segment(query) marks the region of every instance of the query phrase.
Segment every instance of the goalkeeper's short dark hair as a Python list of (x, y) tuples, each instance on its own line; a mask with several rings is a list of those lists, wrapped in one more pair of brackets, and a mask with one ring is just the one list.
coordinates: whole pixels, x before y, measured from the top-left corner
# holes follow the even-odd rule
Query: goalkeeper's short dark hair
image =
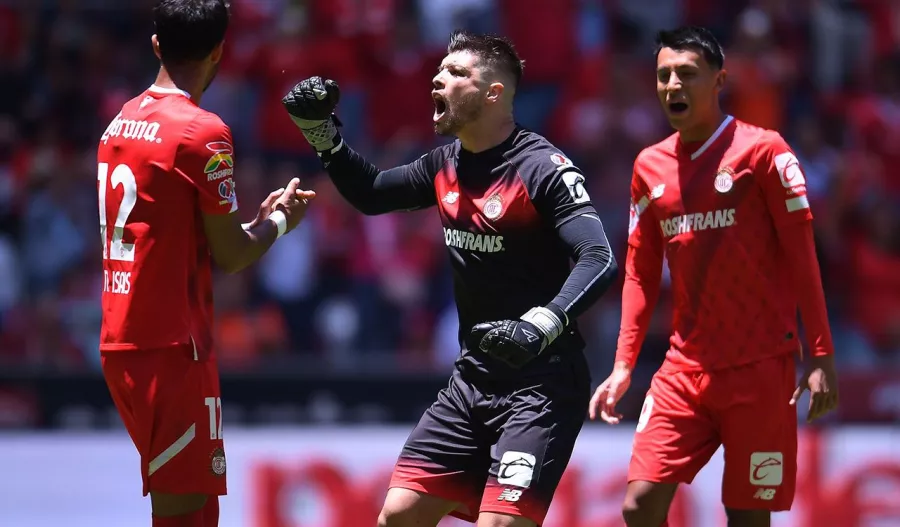
[(495, 35), (482, 35), (474, 34), (464, 30), (456, 30), (451, 35), (447, 49), (447, 53), (467, 51), (475, 55), (490, 68), (505, 72), (512, 76), (514, 80), (514, 89), (520, 82), (523, 74), (524, 62), (518, 55), (513, 44), (508, 38)]
[(201, 60), (207, 57), (224, 39), (229, 22), (229, 5), (227, 0), (159, 0), (153, 10), (155, 29), (163, 63), (181, 63)]
[(725, 58), (723, 48), (711, 31), (705, 28), (696, 26), (683, 26), (675, 29), (659, 31), (656, 37), (655, 57), (664, 48), (670, 48), (678, 51), (691, 50), (699, 52), (707, 63), (715, 69), (723, 69)]

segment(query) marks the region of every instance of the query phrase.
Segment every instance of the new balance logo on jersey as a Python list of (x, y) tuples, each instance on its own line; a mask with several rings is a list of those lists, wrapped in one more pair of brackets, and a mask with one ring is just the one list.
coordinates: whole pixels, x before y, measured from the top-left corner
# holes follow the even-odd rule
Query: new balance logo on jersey
[(445, 242), (447, 246), (465, 250), (477, 252), (492, 253), (503, 251), (503, 236), (497, 235), (493, 235), (477, 234), (456, 229), (444, 228)]
[(521, 490), (509, 489), (504, 489), (498, 497), (497, 501), (517, 502), (521, 498), (522, 492)]
[(140, 140), (155, 143), (162, 143), (162, 139), (157, 137), (160, 128), (160, 124), (156, 122), (138, 121), (123, 119), (120, 112), (109, 125), (101, 137), (101, 142), (107, 144), (109, 139), (115, 137), (121, 137), (125, 139)]
[(696, 213), (683, 215), (660, 221), (660, 226), (663, 233), (666, 237), (671, 237), (690, 232), (717, 229), (734, 225), (735, 221), (735, 209), (724, 209), (702, 213)]

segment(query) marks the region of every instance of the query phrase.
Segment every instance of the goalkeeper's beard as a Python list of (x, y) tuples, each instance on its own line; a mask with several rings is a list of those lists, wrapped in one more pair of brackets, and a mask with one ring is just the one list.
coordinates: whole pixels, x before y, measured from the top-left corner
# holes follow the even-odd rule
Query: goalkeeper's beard
[(439, 121), (434, 124), (434, 129), (436, 134), (444, 136), (456, 136), (463, 128), (466, 125), (477, 120), (481, 115), (483, 108), (480, 100), (481, 96), (481, 92), (478, 92), (462, 97), (457, 103), (451, 104), (447, 102), (445, 113)]

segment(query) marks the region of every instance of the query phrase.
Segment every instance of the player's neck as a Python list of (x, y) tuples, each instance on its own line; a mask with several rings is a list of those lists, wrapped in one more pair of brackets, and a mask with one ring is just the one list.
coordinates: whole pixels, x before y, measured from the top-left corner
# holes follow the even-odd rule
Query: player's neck
[(515, 128), (515, 119), (511, 116), (505, 116), (501, 122), (488, 123), (490, 122), (478, 123), (478, 126), (471, 126), (461, 132), (457, 135), (464, 150), (473, 153), (479, 153), (490, 149), (504, 142), (513, 132)]
[(721, 110), (717, 110), (715, 118), (706, 121), (688, 129), (682, 130), (678, 133), (682, 143), (702, 143), (709, 139), (716, 131), (726, 118), (726, 116)]
[(200, 73), (198, 70), (189, 71), (174, 71), (170, 72), (165, 66), (162, 66), (154, 83), (157, 87), (182, 90), (190, 94), (191, 99), (194, 103), (199, 105), (204, 88)]

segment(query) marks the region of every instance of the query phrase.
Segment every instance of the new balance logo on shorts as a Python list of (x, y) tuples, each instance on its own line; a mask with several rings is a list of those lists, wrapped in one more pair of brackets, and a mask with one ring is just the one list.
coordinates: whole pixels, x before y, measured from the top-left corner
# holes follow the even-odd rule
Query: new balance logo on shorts
[(527, 488), (531, 485), (536, 460), (535, 456), (530, 454), (516, 451), (505, 451), (501, 458), (497, 479), (500, 485), (508, 485)]
[(780, 452), (753, 452), (750, 457), (750, 483), (755, 486), (763, 486), (768, 487), (781, 485), (783, 478), (783, 454)]
[(521, 490), (508, 489), (504, 489), (498, 497), (497, 501), (517, 502), (520, 498), (522, 494)]
[(756, 491), (754, 498), (766, 501), (772, 500), (776, 493), (776, 489), (768, 488), (761, 488)]

